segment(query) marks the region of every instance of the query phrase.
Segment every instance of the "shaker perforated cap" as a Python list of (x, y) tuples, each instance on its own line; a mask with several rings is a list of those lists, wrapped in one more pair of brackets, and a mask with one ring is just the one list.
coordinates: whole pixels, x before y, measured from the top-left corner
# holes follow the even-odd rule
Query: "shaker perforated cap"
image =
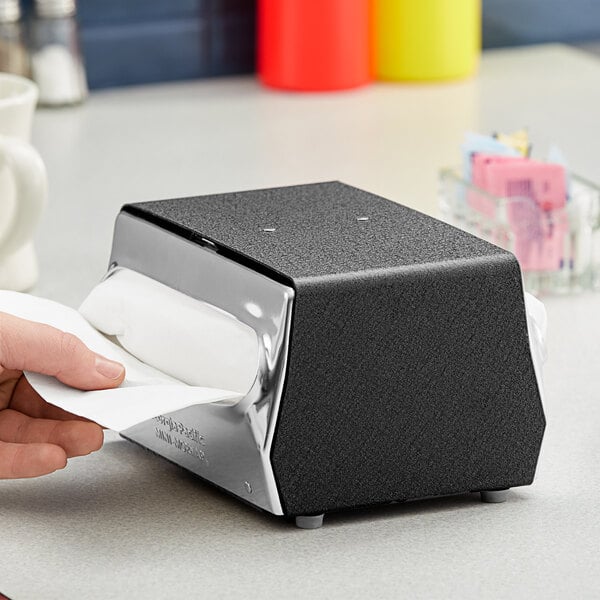
[(11, 23), (16, 22), (20, 19), (21, 15), (20, 5), (19, 0), (0, 0), (0, 23)]
[(44, 18), (57, 18), (74, 16), (76, 13), (76, 0), (35, 0), (35, 11), (37, 16)]

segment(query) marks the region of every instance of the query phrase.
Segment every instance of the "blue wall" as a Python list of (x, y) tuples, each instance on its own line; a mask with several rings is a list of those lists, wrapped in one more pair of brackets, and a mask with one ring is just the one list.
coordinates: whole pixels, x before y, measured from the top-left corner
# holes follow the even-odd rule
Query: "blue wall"
[(250, 72), (254, 70), (255, 21), (255, 0), (80, 0), (79, 11), (82, 45), (86, 61), (90, 87), (96, 88), (120, 85), (195, 78), (236, 73)]
[(570, 42), (590, 40), (600, 40), (600, 0), (483, 0), (483, 45), (487, 48), (548, 42)]

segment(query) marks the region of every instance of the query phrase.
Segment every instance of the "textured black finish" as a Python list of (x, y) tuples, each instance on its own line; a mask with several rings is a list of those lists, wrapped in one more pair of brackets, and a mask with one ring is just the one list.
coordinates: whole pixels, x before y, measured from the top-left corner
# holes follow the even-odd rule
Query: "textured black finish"
[[(142, 203), (124, 206), (125, 211), (154, 221), (192, 239), (204, 237), (245, 256), (297, 282), (322, 277), (344, 277), (348, 274), (379, 269), (400, 269), (418, 264), (455, 260), (475, 259), (483, 256), (505, 254), (501, 249), (416, 211), (339, 182), (316, 184)], [(367, 216), (369, 221), (358, 221)], [(277, 231), (263, 231), (273, 228)]]
[(321, 512), (397, 500), (529, 484), (533, 479), (545, 423), (529, 348), (519, 267), (513, 255), (423, 214), (337, 182), (131, 205), (123, 209), (194, 240), (209, 239), (223, 252), (293, 285), (296, 291), (288, 371), (272, 453), (272, 460), (285, 512), (292, 515)]

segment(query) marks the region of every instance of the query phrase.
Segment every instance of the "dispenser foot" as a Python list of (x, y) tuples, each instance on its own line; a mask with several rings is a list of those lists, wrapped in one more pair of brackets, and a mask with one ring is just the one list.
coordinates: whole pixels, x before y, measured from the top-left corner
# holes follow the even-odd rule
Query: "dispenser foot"
[(495, 490), (489, 490), (480, 492), (482, 502), (491, 503), (502, 503), (506, 501), (508, 494), (509, 489)]
[(295, 517), (295, 523), (298, 528), (307, 529), (316, 529), (320, 528), (323, 524), (324, 514), (317, 515), (304, 515)]

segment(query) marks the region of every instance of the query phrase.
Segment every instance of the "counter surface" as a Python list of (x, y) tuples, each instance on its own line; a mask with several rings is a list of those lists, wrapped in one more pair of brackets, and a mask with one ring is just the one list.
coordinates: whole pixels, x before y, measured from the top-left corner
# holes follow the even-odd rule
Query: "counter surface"
[[(597, 506), (600, 495), (600, 294), (548, 299), (549, 327), (545, 406), (548, 425), (534, 486), (513, 490), (505, 504), (487, 506), (471, 495), (327, 515), (323, 529), (303, 532), (284, 520), (261, 514), (202, 483), (184, 471), (107, 432), (104, 449), (92, 456), (72, 460), (65, 470), (40, 479), (0, 482), (0, 528), (3, 550), (0, 590), (14, 600), (36, 599), (189, 598), (362, 598), (587, 598), (598, 597), (600, 526)], [(600, 146), (600, 60), (583, 52), (558, 45), (485, 52), (479, 77), (471, 81), (424, 86), (379, 84), (364, 89), (329, 95), (280, 93), (263, 89), (251, 78), (235, 78), (95, 93), (82, 108), (37, 112), (34, 139), (48, 166), (51, 190), (49, 204), (37, 239), (42, 275), (35, 293), (76, 306), (104, 273), (108, 259), (114, 219), (122, 203), (338, 179), (435, 215), (437, 169), (460, 161), (458, 148), (464, 131), (513, 130), (527, 124), (539, 150), (557, 140), (576, 171), (597, 181)]]

